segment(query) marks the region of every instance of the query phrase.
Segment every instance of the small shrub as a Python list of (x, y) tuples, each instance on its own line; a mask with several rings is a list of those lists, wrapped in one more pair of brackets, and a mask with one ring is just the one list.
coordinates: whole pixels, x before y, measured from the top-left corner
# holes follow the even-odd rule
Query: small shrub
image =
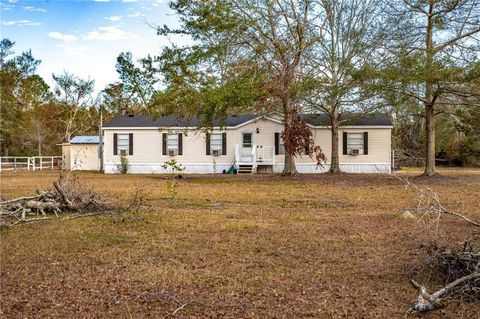
[(117, 166), (117, 169), (120, 174), (126, 174), (128, 171), (128, 163), (129, 165), (128, 159), (127, 157), (122, 155), (120, 158), (120, 162)]
[(166, 185), (168, 194), (171, 196), (169, 197), (173, 199), (176, 197), (177, 193), (177, 188), (178, 184), (177, 179), (181, 177), (181, 172), (185, 170), (185, 168), (174, 159), (166, 161), (165, 161), (163, 165), (162, 166), (167, 172), (170, 176), (170, 179), (168, 180)]

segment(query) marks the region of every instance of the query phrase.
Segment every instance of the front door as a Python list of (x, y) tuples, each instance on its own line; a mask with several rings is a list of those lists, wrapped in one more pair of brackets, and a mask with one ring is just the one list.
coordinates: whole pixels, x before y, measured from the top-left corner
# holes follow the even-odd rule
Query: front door
[(252, 133), (242, 133), (242, 143), (241, 152), (242, 162), (253, 162), (252, 146), (253, 148)]

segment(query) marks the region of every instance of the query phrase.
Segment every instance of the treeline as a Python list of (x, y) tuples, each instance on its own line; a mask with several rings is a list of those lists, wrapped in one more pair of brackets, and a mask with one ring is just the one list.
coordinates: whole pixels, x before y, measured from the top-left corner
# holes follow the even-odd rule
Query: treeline
[(54, 87), (49, 87), (43, 78), (36, 73), (37, 68), (41, 61), (35, 58), (30, 51), (16, 54), (14, 50), (15, 42), (9, 39), (3, 39), (0, 44), (0, 75), (1, 99), (0, 120), (1, 156), (39, 156), (58, 155), (61, 151), (59, 144), (68, 141), (75, 135), (98, 134), (100, 122), (100, 110), (106, 120), (119, 114), (145, 112), (153, 90), (152, 74), (144, 74), (147, 61), (142, 66), (143, 71), (133, 65), (131, 53), (121, 53), (117, 59), (117, 69), (119, 76), (119, 81), (108, 85), (98, 94), (94, 94), (94, 79), (82, 79), (66, 71), (61, 74), (52, 74)]
[(149, 56), (134, 62), (130, 53), (121, 53), (117, 59), (118, 81), (107, 86), (97, 98), (92, 97), (93, 81), (79, 79), (69, 73), (54, 76), (56, 86), (52, 91), (34, 71), (38, 63), (29, 52), (16, 56), (11, 54), (12, 42), (3, 39), (1, 62), (2, 106), (2, 155), (8, 153), (17, 155), (52, 151), (55, 144), (67, 140), (73, 134), (95, 133), (98, 128), (98, 110), (102, 107), (106, 116), (131, 112), (192, 115), (199, 116), (204, 127), (211, 125), (213, 119), (235, 113), (276, 111), (284, 115), (285, 174), (295, 173), (295, 156), (307, 150), (312, 157), (329, 157), (332, 172), (339, 172), (338, 139), (332, 138), (332, 154), (323, 154), (299, 116), (300, 112), (320, 112), (329, 116), (333, 138), (338, 135), (338, 130), (353, 114), (388, 113), (394, 123), (393, 147), (398, 155), (425, 161), (425, 175), (435, 174), (435, 158), (459, 165), (480, 165), (480, 3), (476, 0), (323, 0), (265, 1), (243, 0), (221, 0), (191, 1), (178, 0), (169, 3), (181, 23), (178, 30), (159, 25), (156, 32), (160, 36), (172, 38), (182, 36), (190, 38), (191, 45), (166, 47), (154, 57)]

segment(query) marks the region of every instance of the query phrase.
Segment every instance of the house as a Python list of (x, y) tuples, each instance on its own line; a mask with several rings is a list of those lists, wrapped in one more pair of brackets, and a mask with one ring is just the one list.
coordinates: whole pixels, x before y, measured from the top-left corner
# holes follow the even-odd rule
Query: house
[[(199, 120), (194, 118), (186, 118), (178, 116), (165, 116), (154, 118), (148, 115), (126, 115), (116, 117), (103, 126), (104, 136), (104, 173), (117, 173), (121, 155), (128, 159), (130, 173), (163, 173), (162, 163), (173, 158), (185, 167), (185, 173), (220, 173), (234, 166), (240, 172), (282, 172), (284, 162), (284, 149), (281, 137), (283, 128), (282, 117), (276, 114), (264, 115), (244, 114), (228, 116), (224, 122), (217, 121), (210, 133), (198, 129)], [(391, 137), (392, 123), (384, 113), (364, 118), (351, 118), (349, 122), (340, 129), (339, 139), (340, 167), (343, 172), (364, 173), (391, 172)], [(329, 157), (331, 150), (331, 134), (326, 116), (319, 114), (303, 114), (303, 118), (311, 129), (316, 145), (320, 145), (325, 154)], [(320, 168), (310, 156), (302, 155), (295, 158), (297, 170), (302, 173), (316, 173), (329, 171), (329, 161)], [(97, 167), (98, 163), (97, 158), (93, 159), (94, 147), (87, 152), (84, 145), (85, 152), (93, 161), (87, 165), (77, 161), (77, 167)], [(75, 144), (70, 141), (71, 153)], [(88, 161), (86, 156), (83, 160)]]
[(100, 170), (100, 154), (99, 143), (100, 139), (99, 136), (76, 136), (67, 143), (61, 144), (64, 167), (73, 170)]

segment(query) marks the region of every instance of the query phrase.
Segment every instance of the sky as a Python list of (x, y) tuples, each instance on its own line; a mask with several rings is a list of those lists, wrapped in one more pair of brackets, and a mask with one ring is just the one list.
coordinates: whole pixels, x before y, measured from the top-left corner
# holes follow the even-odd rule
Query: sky
[(163, 47), (173, 42), (180, 45), (189, 42), (184, 38), (168, 39), (158, 35), (149, 24), (177, 27), (179, 22), (168, 6), (168, 0), (57, 0), (44, 1), (0, 0), (0, 36), (15, 41), (14, 49), (16, 54), (31, 49), (35, 58), (42, 61), (37, 71), (51, 87), (53, 84), (52, 73), (58, 74), (66, 71), (82, 78), (90, 78), (95, 80), (95, 91), (100, 91), (109, 83), (115, 82), (118, 78), (115, 68), (116, 57), (122, 52), (131, 51), (135, 60), (150, 55), (158, 55)]

